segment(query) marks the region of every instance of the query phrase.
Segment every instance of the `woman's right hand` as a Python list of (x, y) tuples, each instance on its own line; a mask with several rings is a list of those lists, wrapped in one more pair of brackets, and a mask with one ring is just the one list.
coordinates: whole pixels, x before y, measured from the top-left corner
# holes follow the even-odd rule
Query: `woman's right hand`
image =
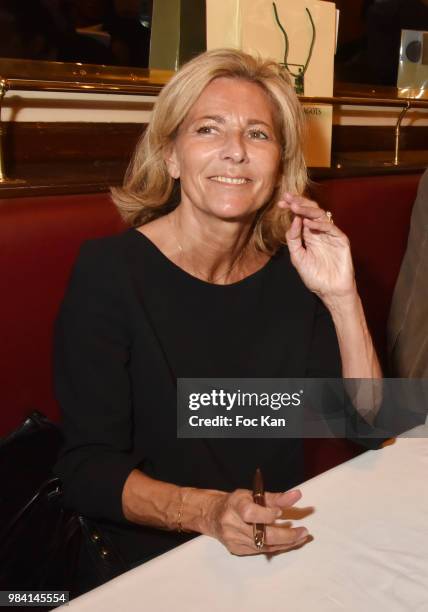
[[(301, 497), (301, 492), (297, 490), (281, 493), (265, 493), (265, 507), (255, 504), (249, 490), (239, 489), (233, 492), (219, 495), (211, 499), (206, 513), (206, 534), (217, 538), (232, 554), (241, 555), (246, 555), (284, 551), (301, 544), (306, 540), (308, 533), (304, 527), (292, 528), (287, 524), (275, 524), (276, 520), (281, 518), (283, 509), (287, 508), (295, 504)], [(257, 548), (254, 542), (253, 527), (254, 523), (262, 523), (266, 525), (265, 542), (263, 548)]]
[[(250, 490), (240, 489), (228, 494), (222, 491), (180, 486), (151, 478), (139, 470), (134, 468), (129, 475), (125, 483), (122, 496), (123, 512), (125, 518), (130, 522), (162, 529), (199, 533), (217, 538), (232, 554), (245, 555), (283, 551), (303, 543), (307, 537), (307, 530), (303, 527), (291, 528), (288, 521), (282, 524), (275, 524), (276, 519), (281, 518), (283, 510), (295, 504), (301, 497), (301, 492), (297, 490), (281, 493), (265, 492), (265, 507), (255, 504)], [(262, 548), (255, 547), (253, 529), (254, 523), (266, 524), (265, 544)]]

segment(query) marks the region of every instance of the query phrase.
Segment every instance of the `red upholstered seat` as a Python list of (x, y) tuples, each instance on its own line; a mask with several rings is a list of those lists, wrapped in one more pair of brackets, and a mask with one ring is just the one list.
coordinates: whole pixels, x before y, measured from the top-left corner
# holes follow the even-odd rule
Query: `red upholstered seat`
[(381, 176), (332, 180), (327, 180), (313, 187), (313, 194), (322, 207), (332, 212), (336, 223), (350, 238), (358, 287), (364, 306), (369, 326), (382, 361), (386, 364), (386, 323), (390, 307), (393, 291), (407, 243), (411, 211), (416, 195), (420, 174), (407, 175)]
[[(350, 239), (358, 287), (374, 342), (384, 367), (387, 368), (386, 349), (386, 327), (393, 291), (407, 243), (411, 212), (421, 174), (381, 176), (327, 180), (311, 187), (312, 197), (317, 200), (322, 207), (333, 212), (335, 223), (347, 234)], [(363, 448), (343, 439), (332, 440), (313, 439), (305, 441), (305, 472), (307, 479), (363, 452)]]
[[(123, 230), (123, 224), (107, 193), (92, 195), (34, 197), (0, 200), (0, 280), (1, 284), (0, 315), (0, 437), (14, 429), (31, 410), (36, 408), (55, 420), (59, 417), (58, 407), (53, 397), (52, 376), (52, 337), (53, 325), (78, 249), (84, 240), (115, 233)], [(313, 187), (313, 193), (323, 207), (332, 211), (336, 222), (350, 236), (359, 288), (376, 344), (384, 356), (385, 350), (386, 322), (395, 281), (406, 246), (411, 211), (420, 174), (327, 180)], [(331, 467), (355, 454), (356, 449), (341, 439), (327, 442), (308, 441), (306, 472), (308, 477)]]
[(58, 408), (53, 396), (52, 382), (51, 353), (53, 324), (68, 281), (72, 266), (82, 242), (87, 239), (115, 233), (122, 229), (123, 224), (108, 194), (102, 193), (90, 195), (34, 197), (0, 200), (0, 276), (1, 282), (0, 317), (1, 321), (0, 374), (0, 436), (14, 429), (31, 410), (37, 408), (55, 421), (58, 417)]

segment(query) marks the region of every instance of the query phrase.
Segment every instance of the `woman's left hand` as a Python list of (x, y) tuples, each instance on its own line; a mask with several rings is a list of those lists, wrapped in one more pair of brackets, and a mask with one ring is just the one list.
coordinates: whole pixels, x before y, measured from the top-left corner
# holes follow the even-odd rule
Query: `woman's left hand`
[(282, 208), (287, 208), (294, 214), (294, 218), (286, 235), (287, 242), (292, 262), (306, 286), (315, 293), (326, 303), (339, 299), (353, 297), (356, 292), (354, 271), (348, 238), (340, 229), (331, 222), (324, 210), (319, 207), (317, 203), (304, 197), (290, 194), (285, 194), (284, 198), (277, 204)]

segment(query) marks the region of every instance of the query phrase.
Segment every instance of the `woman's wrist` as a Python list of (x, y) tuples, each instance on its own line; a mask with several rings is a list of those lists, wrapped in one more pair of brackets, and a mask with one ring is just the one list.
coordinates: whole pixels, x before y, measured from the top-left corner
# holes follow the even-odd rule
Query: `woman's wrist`
[(192, 488), (183, 488), (182, 499), (183, 501), (180, 510), (180, 526), (182, 531), (191, 532), (196, 532), (205, 535), (215, 536), (216, 528), (216, 518), (218, 505), (222, 503), (227, 493), (216, 490)]
[(321, 298), (324, 304), (331, 314), (333, 319), (339, 319), (345, 317), (354, 316), (357, 312), (363, 311), (360, 297), (357, 290), (356, 286), (348, 292), (341, 295), (323, 296)]
[(215, 529), (215, 509), (218, 504), (227, 494), (221, 491), (188, 487), (183, 487), (150, 478), (138, 469), (134, 469), (129, 475), (124, 487), (122, 498), (123, 511), (125, 518), (131, 522), (171, 531), (186, 532), (195, 532), (212, 536)]

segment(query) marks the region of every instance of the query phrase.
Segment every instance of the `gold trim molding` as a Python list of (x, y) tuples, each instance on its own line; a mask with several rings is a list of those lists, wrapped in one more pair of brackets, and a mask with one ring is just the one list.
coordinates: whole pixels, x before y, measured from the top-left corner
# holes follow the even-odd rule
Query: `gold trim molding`
[(132, 68), (86, 64), (0, 58), (0, 77), (6, 84), (7, 89), (19, 90), (79, 92), (127, 94), (157, 96), (162, 88), (172, 76), (172, 71), (150, 69)]
[[(8, 90), (23, 90), (57, 92), (105, 93), (156, 96), (174, 73), (166, 70), (144, 69), (85, 64), (9, 59), (1, 58), (0, 63), (0, 184), (7, 184), (15, 181), (6, 176), (4, 169), (3, 149), (2, 145), (3, 129), (1, 118), (1, 103)], [(395, 155), (391, 165), (399, 166), (400, 140), (401, 124), (406, 113), (413, 108), (428, 109), (428, 100), (400, 97), (380, 93), (374, 90), (361, 95), (336, 95), (332, 97), (299, 97), (302, 104), (323, 104), (339, 106), (343, 105), (383, 107), (395, 107), (400, 110), (395, 127)]]

